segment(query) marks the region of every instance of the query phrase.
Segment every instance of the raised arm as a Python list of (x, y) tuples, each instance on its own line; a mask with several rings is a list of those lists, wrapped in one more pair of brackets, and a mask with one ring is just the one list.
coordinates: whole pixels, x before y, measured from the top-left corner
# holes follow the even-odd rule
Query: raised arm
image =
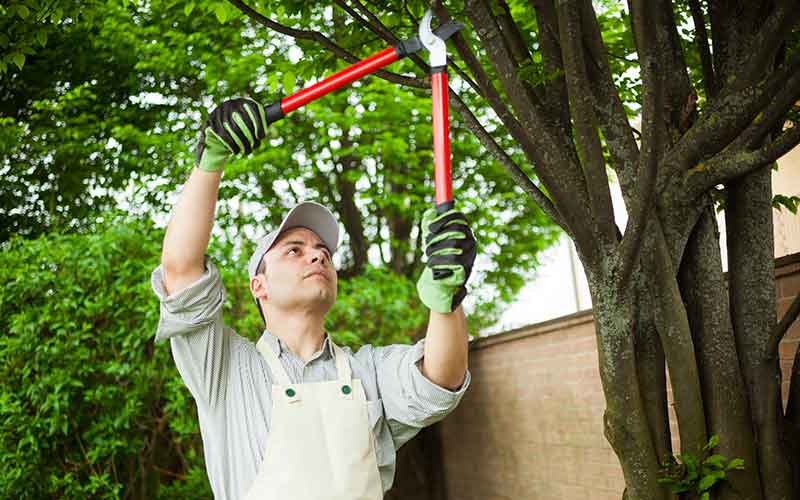
[(421, 369), (423, 374), (434, 383), (451, 390), (457, 390), (464, 381), (467, 365), (469, 336), (463, 310), (460, 305), (467, 292), (466, 287), (476, 255), (476, 242), (464, 214), (453, 209), (440, 214), (434, 209), (428, 209), (423, 216), (423, 234), (424, 250), (428, 259), (424, 270), (417, 283), (417, 289), (421, 300), (430, 310), (424, 356)]
[(166, 231), (162, 251), (161, 262), (164, 270), (166, 291), (171, 294), (184, 288), (198, 279), (204, 272), (204, 257), (209, 241), (214, 219), (219, 185), (225, 163), (230, 155), (242, 152), (248, 154), (259, 146), (266, 133), (266, 120), (263, 107), (254, 101), (242, 98), (225, 101), (210, 113), (202, 129), (196, 153), (197, 162), (179, 197)]
[(209, 241), (214, 220), (218, 189), (223, 170), (208, 172), (196, 166), (185, 184), (176, 204), (166, 231), (162, 251), (161, 261), (164, 272), (166, 290), (170, 295), (184, 288), (198, 279), (204, 273), (204, 257)]

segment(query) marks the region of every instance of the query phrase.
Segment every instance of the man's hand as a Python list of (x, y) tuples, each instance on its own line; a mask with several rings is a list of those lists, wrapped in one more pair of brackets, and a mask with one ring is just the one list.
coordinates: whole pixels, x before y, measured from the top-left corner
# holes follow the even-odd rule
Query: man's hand
[(427, 209), (423, 216), (422, 227), (425, 254), (428, 258), (426, 266), (417, 283), (417, 291), (422, 302), (432, 311), (447, 313), (454, 311), (467, 294), (465, 285), (470, 275), (476, 254), (476, 241), (463, 214), (455, 210), (451, 210), (439, 215), (435, 209)]
[(196, 148), (197, 166), (205, 171), (214, 172), (222, 170), (230, 154), (238, 154), (242, 151), (247, 154), (259, 147), (261, 140), (265, 137), (267, 122), (264, 109), (262, 105), (250, 99), (237, 98), (223, 102), (210, 113), (201, 130), (199, 141)]

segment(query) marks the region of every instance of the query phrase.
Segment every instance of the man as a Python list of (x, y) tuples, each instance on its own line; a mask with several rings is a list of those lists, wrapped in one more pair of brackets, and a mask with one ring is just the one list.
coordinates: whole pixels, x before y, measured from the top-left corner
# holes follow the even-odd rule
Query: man
[(396, 450), (426, 426), (440, 420), (455, 408), (471, 382), (467, 364), (468, 336), (461, 303), (475, 256), (475, 241), (461, 213), (451, 210), (440, 215), (431, 209), (423, 216), (423, 233), (428, 261), (417, 287), (422, 302), (431, 309), (426, 338), (413, 345), (365, 346), (356, 352), (336, 345), (324, 329), (324, 317), (337, 298), (337, 273), (331, 261), (339, 242), (338, 222), (327, 208), (312, 202), (301, 203), (290, 210), (280, 226), (259, 241), (248, 266), (251, 290), (266, 326), (256, 345), (222, 325), (222, 308), (226, 294), (217, 269), (205, 253), (212, 228), (218, 187), (226, 159), (232, 154), (249, 153), (264, 139), (266, 122), (263, 107), (252, 100), (236, 99), (224, 102), (208, 116), (197, 147), (197, 163), (178, 200), (166, 232), (160, 265), (152, 272), (151, 285), (161, 301), (161, 315), (155, 341), (169, 339), (174, 360), (197, 405), (208, 477), (216, 499), (324, 500), (379, 500), (391, 486), (395, 475)]

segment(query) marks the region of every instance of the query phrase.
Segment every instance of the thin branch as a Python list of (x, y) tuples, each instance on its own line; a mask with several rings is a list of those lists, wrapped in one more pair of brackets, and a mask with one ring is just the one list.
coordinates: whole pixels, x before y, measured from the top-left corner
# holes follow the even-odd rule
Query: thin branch
[(800, 99), (800, 72), (796, 72), (787, 80), (765, 109), (759, 113), (748, 128), (731, 144), (731, 148), (743, 148), (752, 149), (758, 147), (764, 138), (777, 127), (782, 128), (786, 119), (786, 114)]
[(600, 126), (612, 159), (612, 165), (619, 177), (623, 195), (627, 197), (627, 193), (632, 192), (640, 152), (633, 133), (639, 133), (630, 126), (627, 115), (614, 82), (607, 54), (595, 13), (590, 2), (584, 1), (582, 5), (582, 16), (584, 43), (587, 47), (587, 68), (589, 73), (590, 85), (594, 99), (595, 112), (598, 117)]
[(570, 233), (569, 229), (551, 201), (530, 179), (516, 164), (506, 152), (498, 145), (494, 139), (479, 122), (468, 107), (452, 89), (449, 89), (449, 101), (454, 109), (458, 111), (468, 127), (479, 140), (494, 156), (507, 171), (512, 178), (523, 190), (527, 192), (534, 201), (549, 218), (568, 233)]
[[(360, 17), (358, 13), (348, 6), (344, 0), (335, 0), (335, 3), (340, 6), (362, 25), (367, 27), (383, 39), (393, 45), (397, 45), (400, 41), (381, 21), (377, 16), (366, 8), (362, 3), (357, 0), (353, 0), (356, 8), (366, 19)], [(457, 65), (451, 61), (448, 61), (448, 66), (452, 67), (461, 78), (480, 95), (480, 90), (476, 83)], [(427, 73), (430, 71), (430, 67), (422, 58), (415, 54), (409, 54), (408, 57), (420, 68)]]
[(735, 150), (722, 153), (713, 159), (705, 163), (701, 163), (687, 172), (684, 182), (687, 186), (688, 199), (693, 199), (710, 189), (718, 184), (724, 184), (774, 162), (800, 144), (800, 124), (795, 123), (792, 127), (785, 131), (771, 143), (755, 150)]
[(797, 7), (797, 0), (778, 0), (774, 8), (748, 45), (753, 48), (748, 51), (749, 56), (742, 61), (736, 61), (739, 69), (733, 82), (733, 88), (741, 88), (759, 79), (763, 73), (767, 63), (772, 61), (779, 48), (788, 35), (797, 24), (800, 19), (800, 11)]
[(768, 354), (776, 352), (781, 341), (790, 327), (800, 314), (800, 294), (798, 294), (791, 304), (781, 320), (775, 326), (775, 327), (771, 333), (767, 345), (767, 352)]
[[(360, 59), (319, 32), (310, 30), (302, 30), (289, 27), (271, 20), (253, 9), (240, 0), (227, 0), (254, 21), (272, 30), (296, 39), (310, 40), (319, 43), (340, 58), (350, 63), (357, 63)], [(409, 77), (382, 70), (377, 70), (373, 74), (389, 82), (415, 88), (430, 88), (424, 79)]]
[(501, 29), (501, 33), (504, 37), (509, 47), (511, 53), (517, 63), (521, 65), (531, 60), (531, 55), (528, 49), (527, 45), (511, 15), (510, 8), (505, 0), (498, 0), (498, 6), (502, 12), (497, 14), (498, 24)]
[(715, 96), (717, 92), (713, 62), (708, 41), (708, 36), (705, 24), (705, 18), (699, 0), (689, 0), (689, 6), (695, 26), (695, 35), (702, 66), (704, 87), (709, 100)]
[(599, 232), (607, 243), (616, 242), (616, 231), (610, 192), (600, 140), (586, 65), (581, 24), (581, 16), (579, 4), (564, 2), (557, 7), (557, 14), (561, 36), (562, 59), (564, 64), (570, 108), (577, 136), (577, 146), (580, 152), (594, 223), (598, 226)]
[(658, 128), (656, 124), (662, 105), (663, 89), (661, 83), (661, 79), (655, 66), (656, 62), (650, 55), (642, 57), (642, 71), (650, 85), (644, 85), (642, 122), (643, 134), (636, 189), (636, 204), (628, 220), (623, 238), (618, 248), (619, 261), (621, 266), (618, 284), (621, 289), (625, 287), (634, 267), (640, 251), (644, 233), (650, 213), (655, 200), (656, 183), (658, 167), (658, 160), (660, 149)]
[[(508, 47), (509, 52), (519, 67), (532, 62), (531, 55), (519, 29), (514, 21), (509, 7), (505, 0), (497, 0), (497, 6), (500, 10), (496, 15), (497, 24), (500, 29), (500, 33), (503, 37)], [(527, 92), (534, 95), (537, 100), (544, 102), (545, 96), (541, 89), (537, 87), (533, 87), (529, 82), (523, 80), (523, 84)]]

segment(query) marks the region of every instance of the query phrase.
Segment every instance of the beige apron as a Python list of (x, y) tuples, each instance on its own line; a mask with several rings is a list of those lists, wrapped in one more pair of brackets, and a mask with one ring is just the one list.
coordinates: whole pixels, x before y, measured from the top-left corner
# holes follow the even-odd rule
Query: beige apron
[(245, 500), (382, 500), (383, 492), (376, 456), (376, 442), (369, 425), (365, 392), (360, 379), (351, 379), (351, 368), (345, 353), (332, 342), (338, 380), (312, 383), (292, 384), (277, 355), (262, 337), (257, 344), (257, 349), (267, 361), (274, 378), (272, 386), (272, 409), (270, 430), (266, 445), (266, 454), (258, 470), (256, 478), (245, 496)]

